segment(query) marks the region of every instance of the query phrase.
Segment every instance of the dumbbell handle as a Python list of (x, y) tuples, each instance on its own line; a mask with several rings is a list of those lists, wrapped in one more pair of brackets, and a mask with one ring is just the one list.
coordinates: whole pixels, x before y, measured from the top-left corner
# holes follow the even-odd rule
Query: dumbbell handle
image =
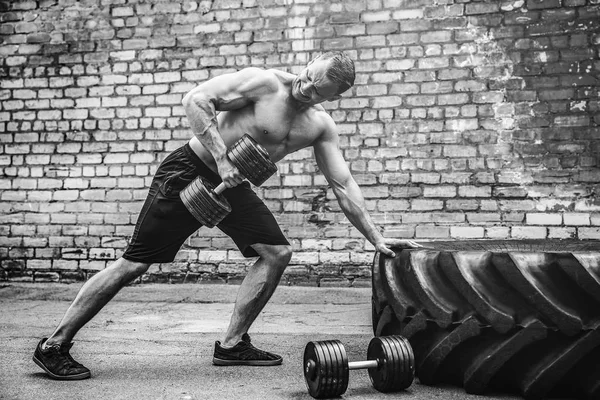
[(226, 188), (225, 184), (226, 183), (222, 182), (213, 190), (211, 191), (216, 195), (220, 195)]
[(374, 368), (378, 368), (379, 364), (378, 360), (367, 360), (365, 361), (359, 361), (349, 362), (347, 367), (351, 370), (362, 369)]
[[(351, 370), (361, 369), (378, 368), (379, 366), (379, 360), (367, 360), (365, 361), (356, 361), (348, 363), (348, 369)], [(305, 366), (306, 376), (312, 376), (316, 374), (317, 368), (317, 364), (313, 359), (309, 359)]]
[(225, 183), (223, 182), (219, 184), (213, 191), (214, 194), (217, 195), (221, 194), (226, 188)]

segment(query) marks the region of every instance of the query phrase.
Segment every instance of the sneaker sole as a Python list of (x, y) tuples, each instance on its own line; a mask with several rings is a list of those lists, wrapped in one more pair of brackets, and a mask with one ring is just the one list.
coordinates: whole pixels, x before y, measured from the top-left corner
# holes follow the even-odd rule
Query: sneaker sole
[(34, 355), (32, 359), (35, 363), (45, 371), (52, 379), (59, 380), (81, 380), (85, 379), (90, 378), (91, 374), (90, 372), (80, 373), (80, 374), (61, 376), (63, 375), (57, 375), (48, 370), (40, 360)]
[(213, 358), (213, 365), (220, 366), (274, 366), (281, 365), (283, 360), (282, 359), (278, 360), (228, 360)]

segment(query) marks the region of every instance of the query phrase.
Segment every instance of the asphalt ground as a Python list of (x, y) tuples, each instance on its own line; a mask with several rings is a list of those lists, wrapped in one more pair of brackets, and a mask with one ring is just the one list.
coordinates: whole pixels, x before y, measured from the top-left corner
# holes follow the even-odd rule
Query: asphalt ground
[[(52, 332), (82, 284), (38, 284), (6, 282), (0, 285), (0, 339), (4, 350), (0, 360), (0, 399), (36, 400), (43, 399), (129, 399), (175, 400), (226, 399), (311, 399), (305, 387), (302, 365), (302, 355), (307, 342), (316, 340), (339, 339), (345, 344), (350, 361), (366, 359), (366, 349), (373, 334), (371, 323), (371, 288), (351, 288), (279, 287), (251, 329), (252, 342), (258, 347), (280, 354), (284, 357), (283, 365), (274, 367), (216, 367), (211, 364), (215, 340), (221, 340), (228, 323), (238, 286), (218, 285), (186, 285), (146, 284), (124, 288), (77, 336), (71, 353), (75, 359), (92, 370), (92, 378), (81, 381), (56, 381), (49, 379), (32, 360), (32, 354), (39, 340)], [(350, 371), (350, 384), (343, 398), (360, 400), (369, 399), (469, 399), (520, 399), (514, 396), (498, 395), (476, 396), (466, 394), (463, 389), (449, 386), (432, 387), (421, 385), (417, 379), (407, 391), (390, 394), (379, 393), (372, 388), (366, 370)]]

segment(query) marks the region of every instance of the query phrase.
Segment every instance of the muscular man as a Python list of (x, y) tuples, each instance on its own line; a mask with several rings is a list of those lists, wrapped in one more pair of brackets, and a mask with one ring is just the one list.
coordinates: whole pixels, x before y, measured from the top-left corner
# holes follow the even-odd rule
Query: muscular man
[(226, 156), (226, 149), (247, 133), (265, 147), (274, 163), (288, 154), (309, 146), (313, 147), (317, 164), (329, 183), (343, 211), (352, 224), (382, 253), (393, 257), (392, 246), (419, 247), (415, 242), (384, 238), (369, 216), (359, 187), (351, 175), (338, 144), (339, 138), (335, 123), (319, 103), (336, 99), (354, 84), (354, 64), (344, 53), (327, 53), (312, 61), (298, 76), (272, 69), (247, 68), (235, 73), (219, 76), (200, 85), (185, 96), (182, 101), (194, 135), (189, 143), (170, 154), (161, 164), (155, 175), (128, 247), (122, 257), (86, 282), (52, 335), (40, 341), (32, 358), (51, 378), (72, 380), (88, 378), (91, 372), (68, 355), (73, 337), (121, 288), (147, 271), (151, 264), (171, 262), (186, 239), (200, 227), (179, 198), (179, 192), (196, 176), (201, 175), (216, 185), (222, 181), (227, 188), (224, 193), (233, 210), (217, 227), (232, 238), (245, 257), (258, 257), (240, 286), (231, 320), (223, 340), (216, 342), (213, 363), (217, 365), (278, 365), (283, 361), (280, 356), (258, 349), (251, 344), (248, 330), (273, 293), (292, 255), (292, 249), (271, 213), (250, 187)]

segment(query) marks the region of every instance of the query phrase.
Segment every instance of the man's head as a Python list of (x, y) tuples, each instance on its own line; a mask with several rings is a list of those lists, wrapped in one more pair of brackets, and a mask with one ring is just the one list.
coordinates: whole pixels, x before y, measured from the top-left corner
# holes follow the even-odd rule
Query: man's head
[(329, 101), (338, 99), (342, 93), (349, 89), (354, 84), (355, 74), (354, 63), (345, 53), (339, 52), (328, 52), (312, 60), (302, 72), (297, 76), (292, 85), (292, 94), (295, 99), (302, 103), (318, 104), (324, 101)]

